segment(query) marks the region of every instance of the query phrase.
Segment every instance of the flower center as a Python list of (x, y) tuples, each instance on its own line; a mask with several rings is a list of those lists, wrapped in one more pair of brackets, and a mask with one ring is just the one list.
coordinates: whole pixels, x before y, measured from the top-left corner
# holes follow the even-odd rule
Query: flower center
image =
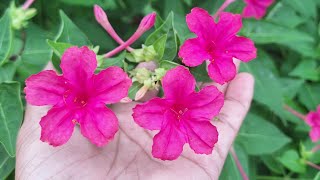
[(176, 118), (179, 122), (180, 121), (182, 117), (188, 110), (188, 108), (186, 108), (180, 105), (176, 105), (172, 106), (170, 110), (176, 115)]
[(86, 106), (88, 102), (89, 98), (87, 94), (83, 93), (76, 93), (72, 92), (69, 90), (65, 92), (63, 97), (64, 99), (64, 103), (65, 101), (66, 105), (71, 106), (77, 108), (81, 108)]
[(214, 56), (216, 48), (216, 45), (214, 41), (212, 41), (207, 45), (206, 50), (211, 56)]

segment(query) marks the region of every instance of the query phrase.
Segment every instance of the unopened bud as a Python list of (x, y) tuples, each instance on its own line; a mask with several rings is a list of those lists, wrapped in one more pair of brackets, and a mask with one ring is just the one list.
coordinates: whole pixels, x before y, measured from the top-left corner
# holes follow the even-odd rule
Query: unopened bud
[(35, 16), (36, 14), (36, 9), (32, 8), (24, 9), (21, 7), (16, 7), (14, 3), (12, 3), (10, 7), (10, 11), (11, 19), (12, 23), (11, 23), (13, 28), (17, 30), (19, 30), (27, 26), (28, 24), (28, 20)]
[(164, 75), (165, 75), (167, 71), (163, 68), (159, 68), (155, 69), (156, 80), (161, 80)]
[(99, 6), (98, 5), (94, 5), (94, 14), (97, 21), (98, 22), (101, 24), (106, 21), (108, 21), (107, 15), (106, 14), (103, 9)]
[(144, 86), (140, 88), (136, 94), (135, 99), (137, 101), (143, 98), (144, 96), (147, 92), (149, 88), (150, 87)]
[(153, 13), (149, 14), (143, 18), (139, 26), (139, 29), (144, 29), (142, 30), (146, 31), (153, 27), (155, 23), (156, 15), (156, 14), (154, 11)]

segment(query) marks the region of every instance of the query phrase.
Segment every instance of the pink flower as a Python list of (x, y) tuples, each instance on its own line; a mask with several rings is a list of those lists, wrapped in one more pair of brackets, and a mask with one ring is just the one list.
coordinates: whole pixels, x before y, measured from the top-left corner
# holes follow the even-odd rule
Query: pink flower
[(120, 67), (110, 67), (102, 71), (98, 74), (94, 74), (97, 64), (96, 56), (94, 52), (85, 47), (71, 47), (63, 54), (60, 66), (64, 75), (58, 76), (54, 71), (50, 70), (43, 71), (35, 75), (30, 76), (26, 81), (26, 86), (25, 90), (27, 102), (33, 105), (41, 106), (46, 105), (50, 105), (54, 106), (48, 112), (46, 116), (42, 117), (40, 124), (42, 129), (41, 134), (41, 140), (49, 143), (54, 146), (58, 146), (67, 142), (70, 138), (76, 123), (80, 124), (81, 133), (93, 143), (100, 147), (104, 145), (113, 138), (118, 129), (118, 123), (116, 115), (104, 104), (116, 103), (127, 96), (128, 90), (131, 85), (131, 81), (125, 72)]
[(253, 17), (257, 19), (261, 19), (266, 13), (267, 9), (274, 1), (275, 0), (244, 0), (244, 1), (246, 4), (246, 6), (243, 11), (243, 17), (250, 18), (248, 17)]
[(319, 105), (316, 112), (309, 112), (306, 117), (306, 122), (311, 128), (311, 130), (309, 134), (311, 138), (312, 141), (315, 142), (320, 140), (320, 105)]
[(242, 28), (241, 16), (230, 13), (222, 12), (217, 24), (208, 12), (200, 8), (193, 8), (190, 14), (187, 15), (186, 19), (189, 29), (197, 35), (198, 37), (186, 40), (179, 50), (179, 55), (182, 59), (183, 63), (190, 67), (194, 67), (202, 64), (205, 60), (209, 60), (211, 62), (208, 68), (209, 77), (221, 85), (233, 79), (236, 74), (236, 68), (233, 62), (233, 57), (241, 60), (247, 62), (256, 58), (256, 49), (253, 42), (248, 38), (236, 36), (236, 33)]
[(208, 154), (212, 153), (213, 148), (218, 139), (218, 133), (216, 127), (209, 123), (211, 119), (218, 114), (224, 102), (223, 94), (214, 86), (208, 86), (204, 88), (199, 92), (195, 92), (196, 81), (189, 71), (182, 66), (175, 67), (177, 68), (169, 70), (163, 78), (162, 83), (165, 96), (163, 99), (159, 98), (155, 98), (143, 104), (136, 106), (133, 110), (133, 116), (136, 123), (145, 129), (154, 130), (161, 130), (154, 138), (153, 141), (152, 153), (154, 157), (164, 160), (174, 160), (181, 154), (185, 143), (189, 143), (190, 147), (197, 153), (202, 154)]

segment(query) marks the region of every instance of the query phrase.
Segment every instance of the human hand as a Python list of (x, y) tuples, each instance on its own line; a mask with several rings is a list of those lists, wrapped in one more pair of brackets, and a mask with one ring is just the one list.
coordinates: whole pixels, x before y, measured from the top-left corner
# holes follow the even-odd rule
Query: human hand
[(112, 141), (103, 148), (99, 148), (93, 145), (82, 136), (78, 128), (76, 128), (70, 140), (65, 145), (58, 147), (53, 147), (40, 141), (40, 128), (39, 121), (48, 111), (50, 107), (39, 107), (27, 105), (24, 122), (19, 134), (17, 145), (16, 179), (141, 179), (218, 179), (220, 173), (229, 150), (249, 108), (253, 93), (253, 78), (250, 74), (244, 73), (240, 73), (229, 84), (217, 87), (225, 93), (225, 104), (217, 118), (220, 120), (213, 120), (212, 123), (216, 126), (219, 133), (219, 139), (214, 148), (212, 155), (203, 155), (195, 154), (188, 146), (184, 146), (184, 150), (181, 156), (175, 161), (163, 161), (153, 158), (151, 154), (152, 140), (153, 135), (137, 125), (133, 120), (132, 116), (132, 109), (138, 102), (134, 102), (125, 104), (116, 104), (111, 107), (119, 119), (120, 128), (113, 141)]

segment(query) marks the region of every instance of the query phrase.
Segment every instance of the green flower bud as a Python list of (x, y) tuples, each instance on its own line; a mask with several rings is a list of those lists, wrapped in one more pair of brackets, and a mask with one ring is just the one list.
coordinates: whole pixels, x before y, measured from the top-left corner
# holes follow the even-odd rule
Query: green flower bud
[(35, 13), (37, 13), (35, 8), (22, 9), (22, 7), (16, 7), (14, 3), (11, 3), (10, 10), (11, 19), (12, 23), (11, 23), (13, 28), (17, 30), (19, 30), (26, 27), (28, 24), (28, 20), (29, 20), (37, 14)]
[(153, 60), (156, 59), (157, 55), (157, 53), (154, 48), (153, 45), (149, 46), (142, 45), (142, 47), (141, 49), (137, 49), (133, 50), (129, 55), (128, 53), (127, 59), (132, 62), (148, 62)]
[(166, 73), (167, 71), (163, 68), (158, 68), (156, 69), (155, 70), (155, 77), (157, 81), (162, 79), (162, 78)]
[(132, 77), (133, 75), (133, 80), (136, 81), (137, 81), (142, 84), (145, 82), (143, 81), (150, 79), (152, 74), (148, 69), (144, 68), (138, 68), (134, 70), (131, 73)]

